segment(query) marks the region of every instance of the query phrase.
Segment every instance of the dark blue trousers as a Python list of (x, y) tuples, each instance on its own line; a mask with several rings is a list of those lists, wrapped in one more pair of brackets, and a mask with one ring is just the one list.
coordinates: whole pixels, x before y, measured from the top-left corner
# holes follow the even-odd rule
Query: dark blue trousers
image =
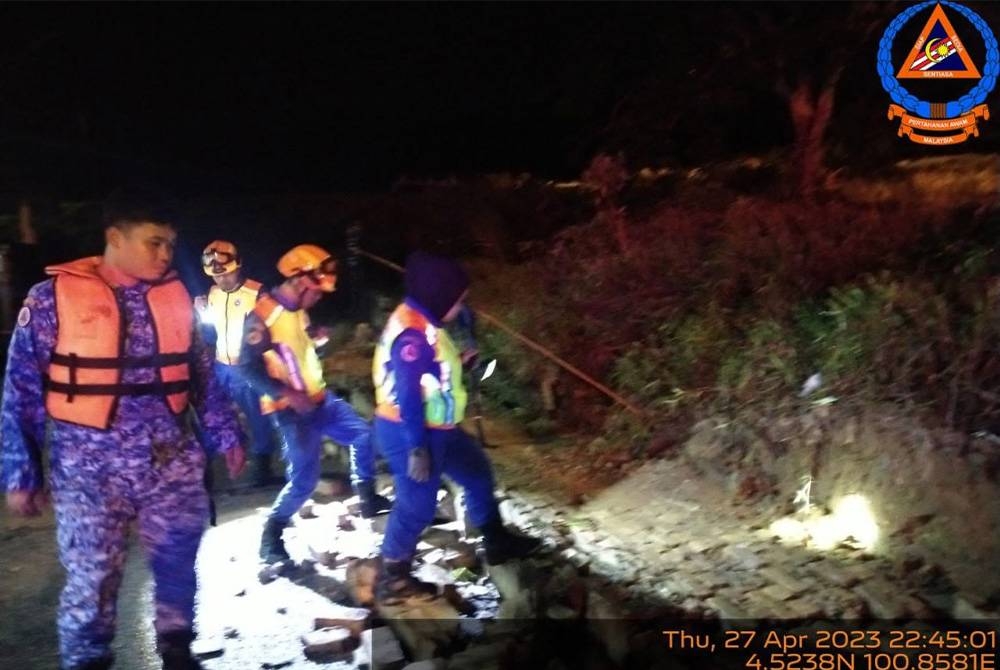
[(432, 469), (429, 480), (421, 483), (413, 480), (407, 475), (408, 455), (413, 445), (409, 444), (402, 424), (376, 417), (374, 424), (376, 439), (393, 475), (396, 498), (388, 520), (382, 547), (382, 557), (391, 560), (410, 560), (414, 555), (419, 536), (434, 518), (441, 475), (447, 475), (465, 490), (465, 503), (471, 522), (480, 528), (500, 515), (494, 495), (494, 479), (489, 461), (479, 444), (459, 428), (444, 430), (429, 430), (427, 446), (430, 452)]

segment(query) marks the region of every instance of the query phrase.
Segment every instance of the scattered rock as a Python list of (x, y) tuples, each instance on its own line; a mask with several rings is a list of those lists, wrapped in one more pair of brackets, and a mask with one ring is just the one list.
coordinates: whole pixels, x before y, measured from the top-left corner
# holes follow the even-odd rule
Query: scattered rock
[(457, 530), (445, 529), (440, 526), (431, 526), (421, 535), (420, 540), (434, 547), (443, 548), (459, 544), (461, 538), (460, 534)]
[(207, 659), (214, 658), (224, 655), (225, 647), (222, 637), (213, 636), (205, 637), (199, 636), (191, 643), (191, 651), (192, 655), (199, 659)]
[(958, 595), (954, 600), (952, 611), (952, 616), (956, 619), (962, 620), (973, 619), (996, 619), (997, 612), (990, 613), (972, 604), (966, 596), (962, 595)]
[(303, 519), (314, 519), (318, 516), (315, 511), (316, 502), (310, 499), (300, 508), (298, 514)]
[[(361, 644), (358, 650), (364, 650), (364, 656), (368, 659), (369, 667), (387, 670), (393, 670), (404, 667), (405, 659), (398, 641), (389, 628), (383, 626), (377, 628), (365, 630), (361, 636)], [(356, 654), (355, 661), (359, 660)]]
[(335, 603), (331, 603), (328, 610), (324, 612), (324, 616), (314, 618), (314, 628), (318, 630), (326, 628), (343, 628), (349, 630), (355, 637), (359, 637), (361, 633), (367, 626), (371, 613), (369, 609), (342, 606)]
[(280, 649), (277, 649), (269, 651), (270, 657), (260, 662), (262, 670), (277, 670), (286, 666), (290, 665), (295, 661), (295, 657), (289, 653), (282, 653)]
[(358, 640), (352, 636), (351, 631), (345, 628), (331, 627), (309, 632), (302, 636), (303, 649), (305, 656), (311, 660), (316, 660), (322, 658), (341, 656), (351, 652), (358, 646)]
[(366, 605), (374, 602), (374, 584), (378, 574), (378, 564), (376, 559), (358, 559), (350, 561), (346, 570), (346, 584), (355, 602), (361, 605)]

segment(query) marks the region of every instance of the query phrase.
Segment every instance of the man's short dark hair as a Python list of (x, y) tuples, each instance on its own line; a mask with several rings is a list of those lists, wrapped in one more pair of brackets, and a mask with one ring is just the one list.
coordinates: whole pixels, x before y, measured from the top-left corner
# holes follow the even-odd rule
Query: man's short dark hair
[(102, 222), (104, 228), (113, 227), (124, 229), (143, 223), (152, 223), (165, 226), (176, 227), (177, 218), (175, 204), (171, 198), (158, 188), (147, 184), (118, 187), (103, 201)]

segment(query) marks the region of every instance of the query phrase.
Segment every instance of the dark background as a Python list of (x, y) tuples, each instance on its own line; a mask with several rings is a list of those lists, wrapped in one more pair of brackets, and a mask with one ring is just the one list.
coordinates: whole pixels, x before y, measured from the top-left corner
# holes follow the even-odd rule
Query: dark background
[[(0, 15), (4, 38), (0, 44), (0, 171), (5, 191), (55, 191), (66, 197), (99, 195), (124, 175), (147, 173), (189, 193), (380, 190), (402, 175), (437, 176), (495, 171), (529, 172), (549, 177), (575, 177), (599, 149), (627, 149), (629, 161), (691, 162), (784, 146), (791, 138), (786, 107), (774, 90), (777, 78), (822, 77), (832, 64), (847, 68), (838, 86), (838, 112), (850, 138), (871, 125), (884, 136), (884, 96), (873, 69), (880, 31), (906, 3), (872, 3), (878, 31), (850, 22), (853, 3), (365, 3), (258, 3), (80, 4), (3, 4)], [(982, 67), (978, 35), (952, 11), (953, 20)], [(905, 52), (924, 21), (914, 19), (895, 42)], [(865, 141), (848, 139), (842, 149), (844, 159), (863, 158)], [(998, 3), (967, 3), (995, 27)], [(996, 149), (996, 139), (981, 139), (970, 150)]]
[[(189, 259), (209, 240), (226, 236), (248, 247), (248, 271), (266, 280), (274, 277), (271, 260), (296, 241), (342, 246), (344, 226), (372, 212), (400, 177), (439, 178), (500, 172), (529, 173), (540, 179), (576, 179), (597, 152), (622, 152), (632, 170), (647, 165), (697, 166), (747, 155), (764, 155), (782, 166), (794, 138), (786, 91), (800, 81), (818, 88), (838, 71), (833, 119), (827, 131), (827, 164), (862, 172), (935, 151), (899, 139), (884, 114), (889, 102), (874, 71), (878, 38), (907, 3), (663, 3), (331, 3), (3, 4), (0, 14), (0, 217), (11, 221), (18, 200), (30, 199), (41, 231), (43, 261), (63, 260), (101, 246), (96, 204), (115, 184), (138, 177), (161, 182), (188, 202), (178, 263), (190, 283), (202, 281)], [(983, 136), (960, 147), (960, 151), (997, 152), (1000, 135), (994, 121), (983, 124)], [(982, 40), (953, 10), (950, 15), (976, 62), (983, 67)], [(912, 44), (930, 10), (910, 22), (895, 41), (896, 61)], [(969, 3), (994, 28), (1000, 25), (1000, 3)], [(927, 91), (912, 83), (917, 96), (944, 100), (961, 91)], [(379, 216), (407, 224), (409, 202)], [(372, 247), (392, 246), (383, 231)]]

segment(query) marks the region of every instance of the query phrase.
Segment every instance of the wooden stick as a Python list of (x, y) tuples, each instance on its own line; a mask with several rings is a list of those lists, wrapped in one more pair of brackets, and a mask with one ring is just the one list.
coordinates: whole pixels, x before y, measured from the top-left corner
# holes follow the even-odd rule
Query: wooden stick
[[(489, 323), (538, 353), (551, 360), (564, 369), (610, 398), (636, 416), (643, 418), (647, 415), (643, 410), (606, 386), (602, 384), (560, 357), (550, 350), (518, 332), (496, 317), (480, 309), (474, 309), (475, 313)], [(404, 268), (393, 262), (364, 250), (358, 249), (359, 254), (374, 261), (399, 272), (404, 272)]]

